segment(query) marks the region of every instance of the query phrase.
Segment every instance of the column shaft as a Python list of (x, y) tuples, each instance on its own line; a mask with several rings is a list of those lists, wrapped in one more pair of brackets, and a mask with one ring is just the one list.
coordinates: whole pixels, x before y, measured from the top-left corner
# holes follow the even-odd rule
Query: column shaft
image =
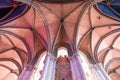
[(110, 78), (104, 70), (101, 64), (99, 63), (98, 63), (94, 65), (94, 69), (96, 73), (97, 78), (100, 80), (112, 80)]
[(32, 73), (34, 69), (35, 68), (31, 65), (27, 65), (27, 67), (26, 65), (24, 69), (18, 78), (17, 80), (30, 80)]
[(76, 58), (76, 59), (78, 67), (79, 72), (81, 76), (82, 80), (86, 80), (85, 74), (83, 68), (81, 64), (81, 60), (79, 55), (77, 53)]
[(76, 71), (75, 60), (71, 58), (70, 61), (71, 68), (72, 76), (73, 80), (76, 80), (76, 75), (77, 75)]
[(45, 64), (43, 72), (41, 77), (40, 80), (54, 80), (55, 71), (55, 67), (56, 61), (55, 57), (52, 57), (54, 56), (50, 54), (52, 53), (48, 53), (47, 58), (45, 62)]
[(79, 55), (73, 55), (70, 60), (71, 68), (72, 72), (72, 76), (73, 80), (86, 80), (84, 72), (82, 68), (80, 59), (78, 58), (80, 58)]

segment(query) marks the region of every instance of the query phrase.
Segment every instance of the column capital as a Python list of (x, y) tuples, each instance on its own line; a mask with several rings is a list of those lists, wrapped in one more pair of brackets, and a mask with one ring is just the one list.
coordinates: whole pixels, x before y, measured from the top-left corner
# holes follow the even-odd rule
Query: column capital
[(80, 55), (77, 53), (73, 54), (73, 55), (69, 57), (68, 56), (69, 60), (73, 60), (74, 59), (78, 56)]
[(94, 68), (97, 70), (100, 70), (100, 68), (98, 64), (94, 64)]
[(58, 59), (50, 53), (48, 53), (48, 55), (50, 58), (50, 60), (55, 61)]
[(53, 57), (51, 57), (50, 60), (55, 61), (57, 61), (57, 58)]
[(89, 68), (90, 66), (90, 69), (95, 69), (93, 64), (90, 64)]
[(103, 66), (102, 63), (97, 63), (97, 65), (102, 66)]
[(36, 68), (32, 65), (28, 64), (26, 65), (25, 66), (25, 67), (27, 71), (31, 71)]

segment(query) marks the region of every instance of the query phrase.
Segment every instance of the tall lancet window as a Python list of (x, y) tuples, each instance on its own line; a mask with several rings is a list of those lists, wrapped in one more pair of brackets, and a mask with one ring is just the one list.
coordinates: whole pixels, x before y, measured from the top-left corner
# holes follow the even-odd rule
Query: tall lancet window
[(68, 57), (68, 53), (67, 48), (63, 47), (60, 47), (59, 49), (58, 47), (57, 58), (61, 56), (63, 57), (66, 56)]
[(96, 80), (94, 75), (91, 70), (91, 66), (86, 56), (83, 52), (79, 51), (80, 58), (83, 69), (85, 73), (85, 75), (87, 79), (88, 80)]
[(48, 52), (44, 51), (39, 58), (39, 59), (36, 65), (35, 66), (36, 69), (35, 70), (33, 73), (32, 78), (31, 76), (31, 80), (39, 80), (42, 74), (44, 66), (44, 63), (46, 55), (46, 53)]
[(57, 60), (56, 64), (56, 68), (54, 69), (56, 69), (55, 76), (55, 80), (72, 80), (72, 78), (71, 69), (69, 68), (71, 68), (70, 65), (68, 57), (68, 52), (66, 48), (62, 47), (61, 46), (58, 50)]

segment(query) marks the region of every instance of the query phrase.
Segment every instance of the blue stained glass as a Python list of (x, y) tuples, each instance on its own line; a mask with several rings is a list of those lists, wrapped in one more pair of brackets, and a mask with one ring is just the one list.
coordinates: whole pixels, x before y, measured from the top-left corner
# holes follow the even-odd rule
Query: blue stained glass
[(12, 5), (9, 0), (0, 0), (0, 7), (3, 6), (12, 6)]
[[(120, 0), (111, 0), (110, 3), (110, 5), (107, 5), (107, 1), (106, 3), (105, 1), (97, 4), (99, 9), (103, 12), (108, 15), (116, 18), (120, 18), (120, 7), (119, 3), (120, 5)], [(109, 3), (109, 2), (108, 1), (108, 3)], [(104, 4), (103, 5), (103, 3), (104, 3)]]
[(113, 17), (119, 18), (118, 17), (118, 16), (110, 10), (107, 6), (102, 4), (98, 4), (99, 9), (103, 11), (101, 12), (103, 12)]
[(8, 16), (2, 20), (0, 22), (2, 22), (13, 18), (17, 16), (17, 17), (21, 16), (19, 15), (25, 13), (23, 12), (26, 8), (27, 7), (24, 3), (24, 5), (22, 5), (18, 7)]
[(24, 14), (27, 9), (28, 11), (29, 6), (25, 4), (20, 3), (16, 3), (14, 6), (13, 3), (10, 2), (10, 0), (0, 0), (0, 25), (4, 24), (5, 23), (15, 19), (19, 17), (23, 14)]
[(13, 18), (11, 17), (17, 16), (21, 13), (26, 9), (26, 5), (23, 5), (18, 7), (7, 17), (9, 18)]
[(114, 4), (120, 4), (120, 0), (111, 0), (111, 3)]
[(115, 6), (111, 5), (111, 6), (116, 12), (120, 13), (120, 6)]

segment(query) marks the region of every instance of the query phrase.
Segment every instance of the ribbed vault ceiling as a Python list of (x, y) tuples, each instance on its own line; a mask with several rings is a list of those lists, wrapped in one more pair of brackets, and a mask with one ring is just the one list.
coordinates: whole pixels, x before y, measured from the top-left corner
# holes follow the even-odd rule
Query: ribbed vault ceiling
[[(34, 65), (36, 63), (34, 63), (43, 51), (48, 50), (51, 54), (54, 50), (56, 45), (67, 44), (69, 44), (71, 48), (73, 53), (77, 52), (78, 49), (82, 51), (92, 59), (90, 60), (96, 63), (101, 62), (106, 70), (110, 76), (112, 78), (115, 80), (119, 80), (120, 76), (120, 26), (120, 22), (119, 17), (115, 17), (103, 11), (98, 5), (103, 4), (107, 6), (105, 7), (109, 6), (108, 3), (112, 2), (108, 0), (107, 0), (101, 3), (101, 2), (97, 5), (96, 0), (93, 3), (92, 0), (81, 0), (77, 2), (72, 2), (68, 3), (66, 0), (66, 2), (58, 3), (59, 2), (51, 3), (41, 2), (38, 0), (32, 1), (32, 5), (31, 6), (26, 3), (24, 4), (23, 5), (24, 1), (22, 3), (10, 2), (8, 2), (12, 0), (1, 0), (0, 3), (0, 11), (2, 8), (6, 9), (8, 8), (3, 6), (4, 4), (9, 6), (14, 9), (11, 11), (6, 12), (6, 16), (1, 13), (2, 17), (0, 17), (0, 71), (0, 75), (2, 74), (4, 76), (0, 76), (0, 80), (1, 79), (13, 76), (16, 79), (23, 69), (25, 65), (30, 64)], [(15, 10), (16, 8), (16, 12), (20, 10), (23, 10), (18, 13), (10, 13)], [(9, 5), (5, 2), (12, 3)], [(24, 8), (20, 9), (19, 8), (20, 6)], [(111, 0), (114, 1), (120, 1), (118, 0)], [(116, 8), (115, 6), (115, 10), (117, 11)], [(12, 17), (8, 17), (11, 16), (12, 14)], [(15, 0), (18, 1), (20, 0)]]

